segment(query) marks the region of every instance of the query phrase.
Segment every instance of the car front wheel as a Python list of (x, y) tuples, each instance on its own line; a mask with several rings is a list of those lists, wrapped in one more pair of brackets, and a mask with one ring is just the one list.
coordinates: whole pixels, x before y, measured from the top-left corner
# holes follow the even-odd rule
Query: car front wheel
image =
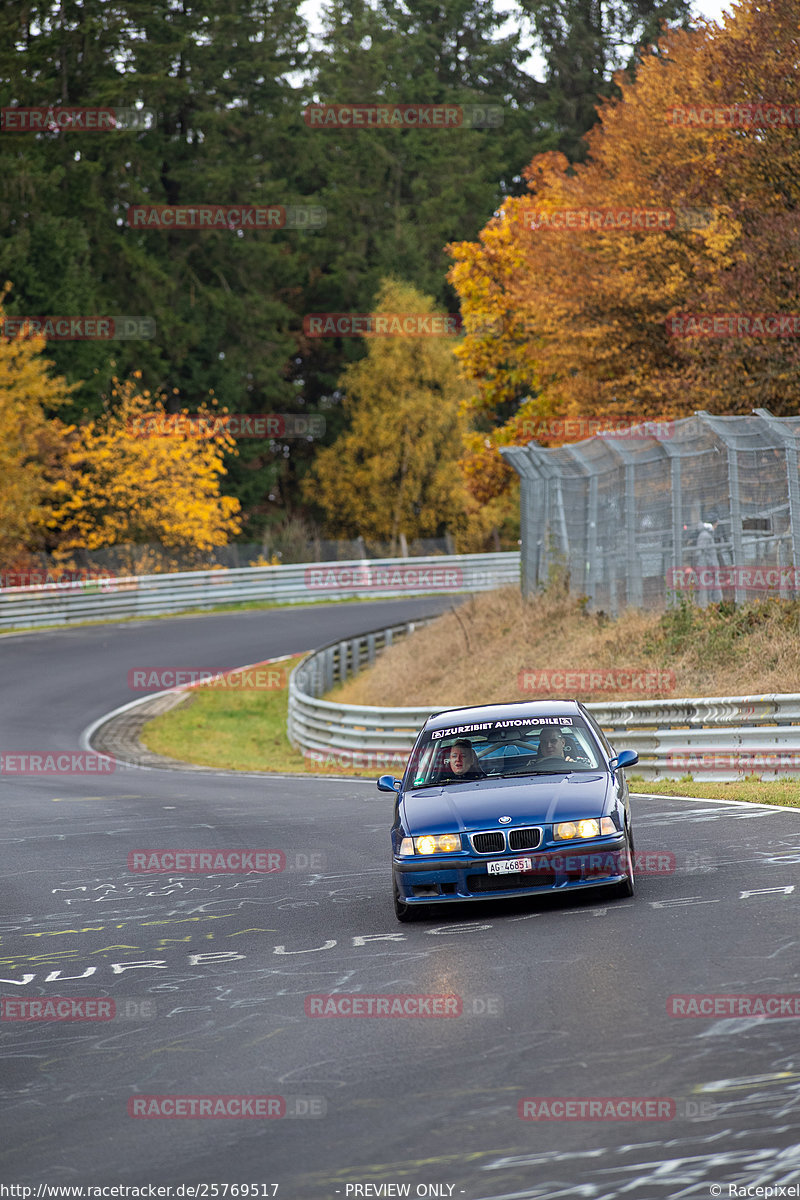
[(419, 916), (424, 915), (425, 909), (421, 906), (410, 906), (401, 899), (396, 879), (393, 876), (393, 898), (395, 915), (398, 921), (405, 923), (415, 921)]
[(615, 886), (612, 893), (615, 896), (621, 898), (634, 896), (635, 890), (635, 886), (632, 841), (629, 830), (626, 826), (625, 839), (623, 849), (623, 853), (625, 857), (626, 869), (625, 879)]

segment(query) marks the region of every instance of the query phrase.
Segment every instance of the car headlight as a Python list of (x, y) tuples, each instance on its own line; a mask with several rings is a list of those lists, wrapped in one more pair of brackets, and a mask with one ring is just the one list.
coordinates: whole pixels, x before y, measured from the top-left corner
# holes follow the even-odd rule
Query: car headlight
[(439, 835), (424, 835), (414, 838), (402, 838), (399, 854), (404, 855), (416, 854), (423, 855), (430, 855), (440, 853), (453, 853), (462, 850), (460, 835), (455, 834), (443, 834)]
[[(601, 821), (597, 819), (582, 819), (576, 822), (564, 822), (557, 824), (554, 828), (554, 840), (573, 840), (583, 838), (591, 838), (599, 836), (601, 831)], [(610, 830), (604, 828), (604, 832), (616, 832), (614, 828)], [(603, 818), (604, 825), (610, 818)]]

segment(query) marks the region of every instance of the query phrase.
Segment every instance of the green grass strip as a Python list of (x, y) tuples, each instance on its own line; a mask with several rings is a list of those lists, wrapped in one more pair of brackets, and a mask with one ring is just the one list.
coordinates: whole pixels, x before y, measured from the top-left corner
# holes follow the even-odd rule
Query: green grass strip
[(676, 780), (647, 780), (639, 776), (628, 774), (628, 781), (631, 792), (695, 797), (701, 799), (722, 799), (800, 808), (800, 782), (793, 779), (784, 779), (763, 782), (755, 775), (747, 776), (740, 780), (728, 782), (715, 782), (704, 780), (695, 780), (691, 774)]
[[(329, 774), (377, 777), (376, 769), (323, 768), (323, 764), (316, 766), (292, 747), (286, 733), (288, 710), (288, 686), (259, 690), (245, 690), (192, 687), (188, 698), (179, 706), (147, 723), (140, 734), (140, 741), (153, 752), (182, 761), (215, 768), (244, 771), (289, 772), (312, 775)], [(285, 679), (305, 655), (299, 655), (278, 664)]]

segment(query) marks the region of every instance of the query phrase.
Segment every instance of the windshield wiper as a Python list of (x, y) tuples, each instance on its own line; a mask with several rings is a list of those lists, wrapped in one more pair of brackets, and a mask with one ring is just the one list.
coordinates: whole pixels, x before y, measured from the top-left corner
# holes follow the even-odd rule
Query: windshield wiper
[(410, 790), (417, 790), (434, 787), (445, 787), (451, 784), (469, 782), (476, 782), (475, 778), (469, 779), (447, 779), (436, 781), (430, 781), (418, 784), (412, 784)]
[(543, 775), (566, 774), (573, 773), (573, 769), (567, 765), (565, 768), (553, 770), (540, 770), (528, 769), (521, 771), (503, 774), (500, 778), (522, 777), (532, 775)]

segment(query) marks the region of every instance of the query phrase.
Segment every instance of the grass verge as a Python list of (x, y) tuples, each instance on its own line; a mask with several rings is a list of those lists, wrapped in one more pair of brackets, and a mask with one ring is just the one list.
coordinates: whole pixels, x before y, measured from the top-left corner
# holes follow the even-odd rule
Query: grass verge
[[(374, 769), (360, 769), (337, 765), (316, 764), (305, 758), (289, 744), (286, 729), (288, 710), (288, 686), (265, 690), (222, 690), (215, 688), (192, 688), (188, 698), (179, 706), (147, 723), (140, 734), (141, 742), (153, 752), (197, 765), (230, 770), (349, 775), (375, 778), (379, 772)], [(285, 679), (305, 655), (299, 655), (280, 663)]]
[(737, 781), (725, 782), (714, 782), (703, 780), (695, 780), (690, 774), (677, 780), (647, 780), (642, 777), (628, 774), (628, 780), (631, 792), (695, 797), (701, 799), (719, 799), (800, 808), (800, 782), (790, 779), (763, 782), (756, 776), (749, 776)]
[(613, 619), (601, 612), (588, 612), (585, 604), (555, 585), (526, 600), (515, 586), (477, 594), (382, 654), (373, 668), (347, 681), (335, 694), (341, 702), (371, 705), (394, 704), (399, 694), (406, 705), (430, 705), (440, 708), (535, 699), (560, 699), (566, 695), (587, 702), (796, 692), (800, 665), (800, 600), (769, 599), (737, 607), (728, 602), (701, 609), (680, 595), (675, 606), (662, 613), (630, 609)]

